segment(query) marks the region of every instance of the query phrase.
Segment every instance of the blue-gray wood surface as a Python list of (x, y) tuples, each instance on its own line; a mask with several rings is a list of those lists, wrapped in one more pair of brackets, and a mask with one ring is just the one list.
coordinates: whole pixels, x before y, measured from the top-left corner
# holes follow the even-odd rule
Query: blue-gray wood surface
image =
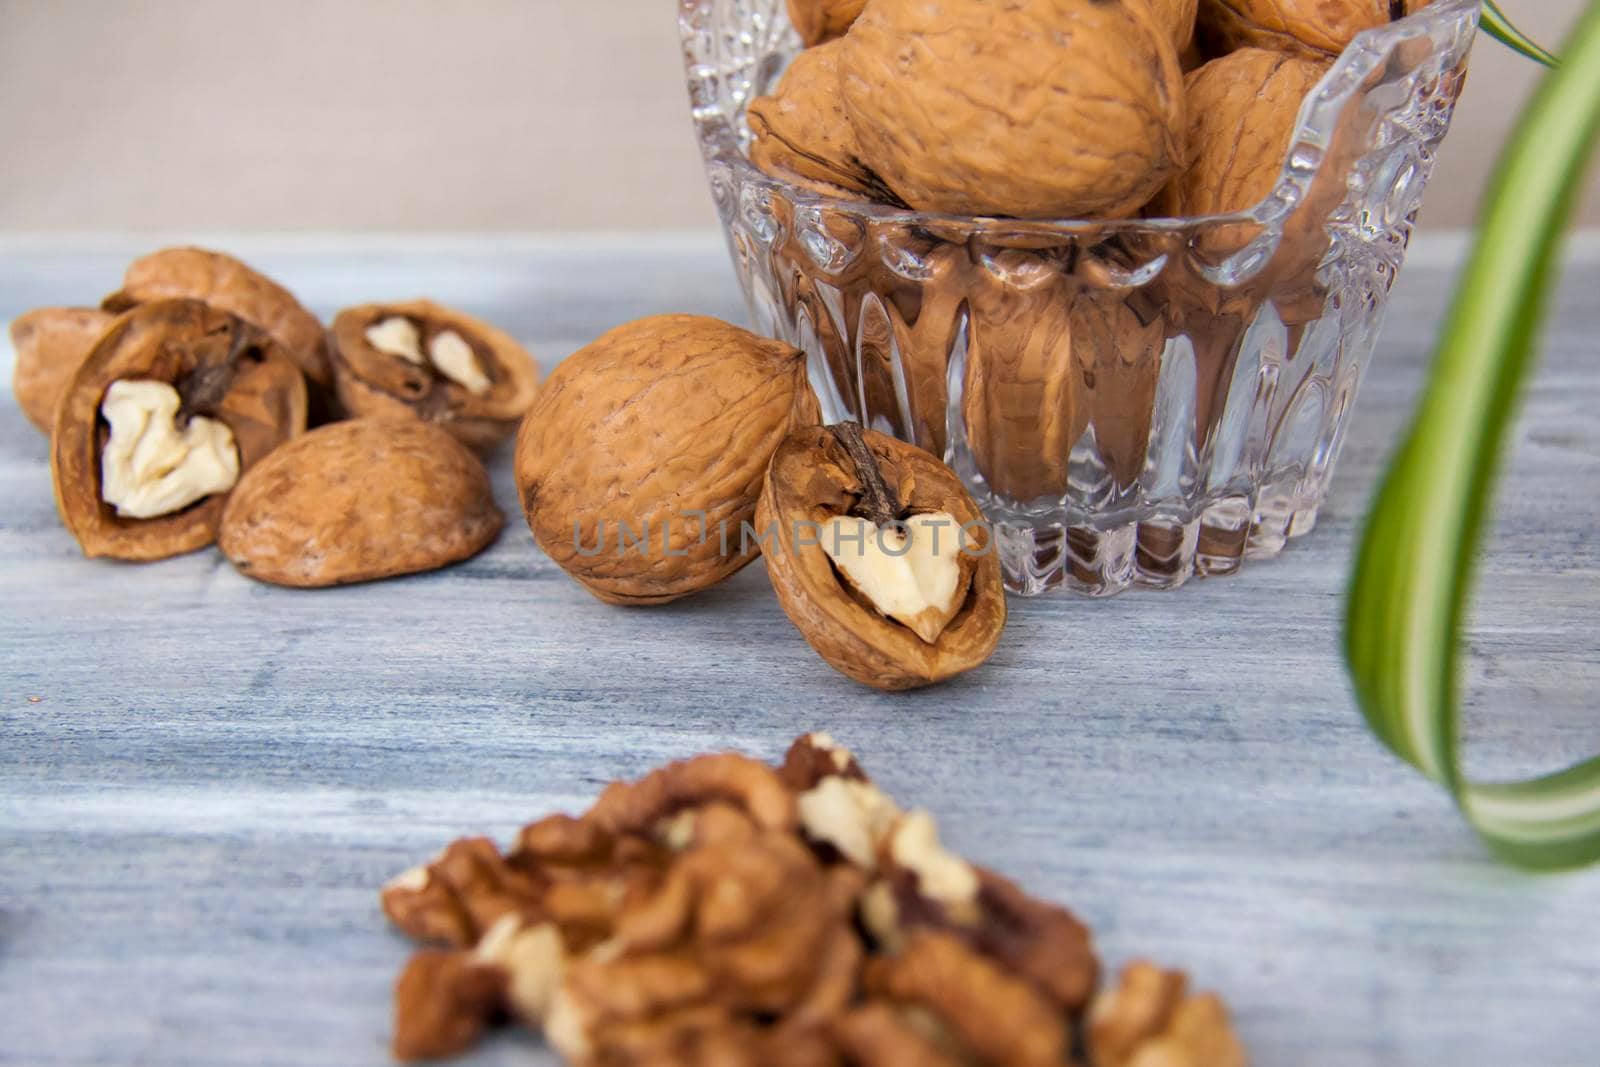
[[(1005, 640), (988, 666), (941, 689), (892, 697), (857, 688), (817, 660), (777, 607), (759, 563), (704, 596), (659, 609), (613, 609), (591, 598), (540, 555), (519, 516), (505, 454), (495, 464), (496, 493), (512, 521), (491, 551), (444, 572), (353, 588), (303, 593), (252, 583), (212, 551), (143, 567), (83, 559), (54, 514), (45, 442), (0, 394), (0, 1064), (384, 1064), (391, 982), (411, 947), (383, 923), (377, 886), (459, 834), (499, 835), (551, 810), (576, 810), (607, 781), (692, 752), (730, 747), (774, 757), (798, 731), (829, 729), (904, 801), (933, 808), (954, 846), (1083, 913), (1110, 963), (1145, 954), (1183, 967), (1227, 996), (1258, 1065), (1588, 1067), (1600, 1061), (1600, 872), (1534, 879), (1492, 862), (1440, 792), (1379, 748), (1352, 706), (1338, 653), (1341, 600), (1356, 522), (1414, 399), (1462, 244), (1422, 240), (1399, 287), (1321, 527), (1282, 556), (1232, 577), (1098, 603), (1062, 597), (1015, 603)], [(1600, 458), (1600, 243), (1576, 246), (1506, 481), (1468, 643), (1471, 765), (1482, 774), (1532, 773), (1599, 751), (1600, 541), (1594, 530)], [(321, 314), (358, 301), (426, 294), (494, 320), (532, 344), (547, 365), (608, 327), (644, 313), (691, 310), (741, 317), (734, 281), (716, 236), (618, 237), (546, 240), (426, 238), (214, 238), (284, 280)], [(0, 320), (36, 304), (91, 302), (116, 286), (123, 261), (160, 240), (0, 239)], [(553, 1063), (534, 1038), (500, 1035), (466, 1063)]]

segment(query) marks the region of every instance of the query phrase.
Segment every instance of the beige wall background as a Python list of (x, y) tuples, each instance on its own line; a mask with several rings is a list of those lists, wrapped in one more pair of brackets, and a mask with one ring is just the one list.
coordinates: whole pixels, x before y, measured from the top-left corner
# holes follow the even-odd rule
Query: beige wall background
[[(672, 0), (56, 0), (0, 0), (0, 230), (311, 229), (544, 230), (702, 227), (715, 223), (686, 112)], [(1424, 226), (1442, 228), (1469, 224), (1498, 146), (1538, 75), (1534, 66), (1484, 40), (1428, 202)], [(1525, 27), (1552, 44), (1561, 38), (1587, 0), (1503, 0)], [(1586, 223), (1600, 224), (1599, 177), (1584, 205)]]

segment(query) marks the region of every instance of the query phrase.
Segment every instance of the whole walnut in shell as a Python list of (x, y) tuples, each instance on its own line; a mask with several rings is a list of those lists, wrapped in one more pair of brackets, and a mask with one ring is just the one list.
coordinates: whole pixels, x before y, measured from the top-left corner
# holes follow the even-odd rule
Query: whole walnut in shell
[(774, 453), (756, 516), (769, 576), (782, 607), (807, 641), (832, 667), (861, 683), (888, 691), (930, 685), (977, 667), (993, 653), (1005, 624), (1006, 606), (996, 547), (980, 512), (956, 474), (930, 454), (888, 436), (850, 424), (797, 430)]
[(414, 416), (438, 425), (470, 447), (485, 453), (512, 434), (537, 393), (538, 367), (531, 355), (511, 336), (481, 320), (427, 300), (368, 305), (344, 309), (335, 318), (331, 330), (333, 364), (340, 402), (352, 416), (385, 415)]
[(504, 515), (494, 504), (487, 474), (479, 459), (444, 430), (412, 418), (362, 418), (323, 426), (279, 449), (241, 478), (223, 514), (218, 543), (224, 554), (247, 576), (279, 585), (314, 587), (351, 583), (431, 570), (471, 557), (493, 542), (504, 524)]
[(1331, 56), (1342, 52), (1359, 32), (1382, 26), (1424, 8), (1430, 0), (1200, 0), (1200, 26), (1216, 52), (1251, 46)]
[(75, 373), (116, 316), (100, 309), (46, 307), (27, 312), (12, 321), (9, 331), (16, 357), (13, 374), (13, 392), (19, 406), (27, 418), (47, 436), (52, 430), (57, 402)]
[(234, 315), (268, 332), (314, 385), (331, 389), (333, 379), (322, 324), (284, 287), (230, 255), (193, 247), (177, 247), (161, 250), (134, 261), (126, 271), (121, 289), (104, 300), (107, 310), (122, 311), (139, 304), (170, 298), (195, 299)]
[(1034, 217), (1128, 216), (1140, 209), (1182, 165), (1183, 92), (1181, 71), (1171, 36), (1144, 0), (1021, 0), (998, 5), (977, 0), (873, 0), (843, 40), (839, 63), (846, 111), (856, 131), (863, 161), (912, 207), (933, 212)]
[(1226, 214), (1249, 210), (1272, 192), (1283, 168), (1302, 103), (1329, 69), (1327, 61), (1266, 49), (1246, 48), (1212, 61), (1187, 76), (1188, 122), (1185, 138), (1189, 166), (1165, 188), (1154, 204), (1159, 213), (1174, 216), (1200, 216)]
[(842, 41), (832, 41), (798, 54), (771, 94), (754, 100), (747, 111), (747, 120), (754, 138), (750, 151), (751, 161), (771, 176), (798, 182), (830, 195), (870, 194), (879, 199), (893, 198), (881, 181), (859, 162), (860, 150), (854, 130), (844, 113), (839, 87), (838, 59)]
[(622, 604), (664, 603), (711, 586), (744, 567), (757, 554), (756, 540), (741, 528), (753, 518), (768, 459), (789, 430), (818, 421), (818, 407), (807, 383), (804, 352), (715, 319), (688, 315), (666, 315), (640, 320), (613, 330), (559, 364), (543, 386), (517, 437), (515, 468), (521, 500), (537, 543), (554, 561), (601, 600)]
[[(235, 316), (194, 300), (164, 300), (139, 306), (115, 319), (74, 375), (57, 405), (52, 437), (51, 462), (58, 512), (87, 555), (149, 561), (193, 551), (213, 542), (228, 490), (206, 493), (191, 503), (136, 518), (111, 501), (115, 469), (111, 449), (118, 436), (115, 423), (108, 431), (106, 412), (118, 387), (175, 391), (172, 411), (147, 418), (146, 430), (165, 430), (172, 445), (205, 424), (222, 436), (235, 479), (306, 427), (307, 385), (299, 370), (273, 338)], [(164, 470), (165, 458), (151, 455), (131, 475), (155, 484), (182, 473), (183, 467)]]
[(845, 34), (866, 6), (867, 0), (787, 0), (789, 20), (807, 46), (814, 46)]

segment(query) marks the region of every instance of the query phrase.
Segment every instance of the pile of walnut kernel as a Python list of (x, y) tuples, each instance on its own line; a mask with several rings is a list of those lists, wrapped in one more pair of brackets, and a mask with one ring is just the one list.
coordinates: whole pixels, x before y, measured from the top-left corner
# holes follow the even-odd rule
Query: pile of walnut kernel
[(396, 984), (393, 1050), (405, 1061), (446, 1056), (468, 1049), (489, 1026), (513, 1022), (538, 1030), (573, 1065), (593, 1067), (1243, 1067), (1245, 1055), (1218, 997), (1190, 992), (1185, 975), (1135, 961), (1104, 989), (1088, 929), (1064, 908), (1033, 899), (1012, 883), (945, 850), (927, 812), (903, 810), (873, 784), (850, 753), (821, 733), (794, 741), (780, 767), (728, 752), (672, 763), (634, 782), (613, 782), (582, 817), (554, 815), (524, 827), (508, 854), (484, 838), (458, 839), (431, 863), (398, 876), (381, 890), (382, 909), (401, 931), (431, 946), (413, 955)]

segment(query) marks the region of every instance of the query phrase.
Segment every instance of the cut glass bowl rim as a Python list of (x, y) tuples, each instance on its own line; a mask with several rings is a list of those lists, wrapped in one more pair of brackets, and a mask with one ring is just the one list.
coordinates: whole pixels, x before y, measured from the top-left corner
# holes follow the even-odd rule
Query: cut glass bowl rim
[[(732, 167), (738, 187), (777, 193), (796, 208), (830, 212), (831, 217), (852, 217), (868, 224), (890, 224), (938, 230), (971, 229), (973, 236), (1092, 237), (1108, 238), (1118, 234), (1158, 234), (1181, 235), (1222, 226), (1253, 224), (1263, 227), (1265, 240), (1280, 232), (1321, 173), (1339, 121), (1346, 107), (1395, 51), (1413, 40), (1427, 42), (1433, 55), (1445, 35), (1460, 33), (1468, 22), (1475, 28), (1481, 9), (1481, 0), (1435, 0), (1415, 13), (1357, 35), (1302, 104), (1291, 143), (1272, 191), (1257, 205), (1236, 213), (1185, 217), (1079, 218), (1024, 218), (927, 212), (869, 201), (838, 197), (766, 174), (747, 157), (743, 134), (736, 128), (750, 100), (739, 98), (734, 116), (719, 108), (695, 111), (709, 155)], [(692, 32), (689, 15), (704, 8), (706, 0), (684, 0), (680, 25), (687, 42)], [(697, 80), (697, 64), (687, 56), (690, 85)]]

